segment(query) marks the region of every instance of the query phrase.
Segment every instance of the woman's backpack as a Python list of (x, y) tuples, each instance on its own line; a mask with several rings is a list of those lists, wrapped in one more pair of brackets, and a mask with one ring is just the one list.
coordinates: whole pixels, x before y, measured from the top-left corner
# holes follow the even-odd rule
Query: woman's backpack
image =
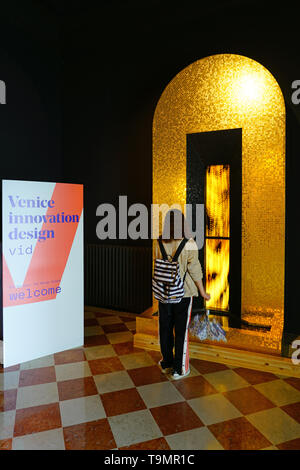
[(180, 302), (184, 295), (184, 279), (181, 280), (178, 260), (179, 256), (188, 240), (189, 239), (184, 238), (178, 247), (171, 261), (168, 260), (168, 255), (167, 255), (161, 239), (158, 239), (159, 245), (163, 259), (155, 259), (153, 279), (152, 280), (152, 288), (154, 295), (154, 297), (163, 303), (176, 303)]

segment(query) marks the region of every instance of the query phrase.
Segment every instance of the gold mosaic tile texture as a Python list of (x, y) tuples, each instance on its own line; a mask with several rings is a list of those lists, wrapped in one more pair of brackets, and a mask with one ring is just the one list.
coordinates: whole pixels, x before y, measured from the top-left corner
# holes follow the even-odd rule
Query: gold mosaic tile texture
[(284, 289), (285, 194), (285, 105), (281, 91), (276, 81), (269, 71), (257, 62), (244, 56), (229, 54), (223, 54), (206, 57), (193, 63), (180, 72), (169, 84), (164, 91), (156, 108), (153, 124), (153, 204), (180, 204), (183, 208), (186, 201), (186, 135), (190, 133), (242, 128), (242, 306), (242, 314), (256, 314), (262, 317), (266, 314), (272, 325), (271, 332), (262, 334), (264, 346), (278, 350), (283, 328)]

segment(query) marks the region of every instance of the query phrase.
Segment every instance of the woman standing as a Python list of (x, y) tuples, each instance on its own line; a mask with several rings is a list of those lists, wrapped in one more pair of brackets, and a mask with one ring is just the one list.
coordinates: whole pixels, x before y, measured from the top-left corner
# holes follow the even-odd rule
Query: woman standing
[[(203, 299), (210, 300), (210, 295), (204, 291), (202, 280), (203, 277), (201, 265), (198, 258), (198, 248), (196, 243), (193, 239), (189, 237), (189, 230), (183, 214), (178, 210), (168, 211), (166, 216), (162, 236), (160, 236), (160, 241), (169, 259), (173, 258), (180, 244), (184, 238), (189, 238), (178, 258), (180, 276), (184, 283), (184, 297), (177, 303), (164, 303), (159, 300), (159, 334), (162, 359), (159, 363), (163, 373), (167, 373), (172, 372), (172, 378), (177, 380), (186, 376), (190, 373), (189, 362), (188, 335), (188, 328), (191, 316), (193, 296), (198, 296), (198, 289)], [(157, 240), (154, 249), (154, 255), (156, 259), (164, 258)], [(175, 355), (172, 353), (175, 345)], [(174, 337), (173, 330), (175, 330), (175, 339)]]

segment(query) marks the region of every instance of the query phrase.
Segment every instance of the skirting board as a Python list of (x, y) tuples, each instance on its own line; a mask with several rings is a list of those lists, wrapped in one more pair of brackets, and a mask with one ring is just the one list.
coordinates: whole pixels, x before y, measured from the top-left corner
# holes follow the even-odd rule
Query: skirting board
[[(224, 364), (273, 373), (279, 375), (291, 377), (300, 377), (300, 365), (293, 364), (292, 360), (289, 358), (245, 351), (232, 348), (226, 348), (209, 344), (202, 344), (198, 342), (189, 341), (189, 355), (191, 358), (195, 358), (207, 361), (218, 362)], [(152, 335), (140, 333), (136, 333), (134, 336), (134, 346), (138, 348), (160, 351), (160, 347), (159, 342), (157, 337)]]

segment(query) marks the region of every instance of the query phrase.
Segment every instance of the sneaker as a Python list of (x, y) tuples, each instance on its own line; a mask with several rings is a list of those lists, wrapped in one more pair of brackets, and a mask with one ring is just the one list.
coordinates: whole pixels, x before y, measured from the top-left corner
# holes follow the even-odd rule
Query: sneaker
[(172, 367), (164, 368), (162, 367), (161, 362), (160, 360), (158, 364), (159, 365), (162, 372), (162, 373), (167, 374), (171, 373), (173, 370), (173, 368)]
[(180, 374), (176, 372), (173, 373), (171, 378), (175, 380), (181, 379), (189, 375), (190, 373), (190, 369), (188, 369), (188, 371), (184, 374)]

